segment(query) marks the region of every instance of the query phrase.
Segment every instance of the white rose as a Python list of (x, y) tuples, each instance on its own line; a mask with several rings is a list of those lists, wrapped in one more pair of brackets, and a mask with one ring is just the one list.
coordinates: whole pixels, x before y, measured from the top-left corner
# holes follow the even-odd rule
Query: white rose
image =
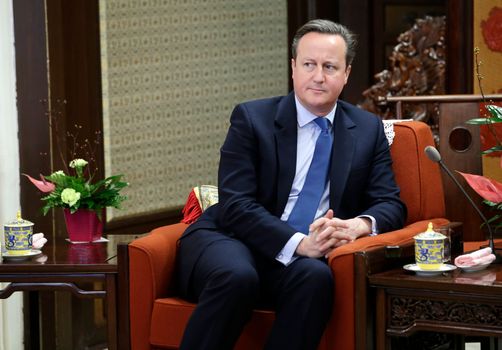
[(51, 174), (51, 176), (65, 176), (67, 175), (63, 172), (65, 171), (59, 170)]
[(88, 164), (88, 162), (86, 160), (82, 159), (75, 159), (71, 161), (69, 165), (72, 168), (82, 168)]
[(61, 198), (62, 202), (67, 204), (71, 207), (77, 203), (79, 201), (81, 194), (73, 189), (69, 188), (67, 188), (63, 190), (61, 194)]

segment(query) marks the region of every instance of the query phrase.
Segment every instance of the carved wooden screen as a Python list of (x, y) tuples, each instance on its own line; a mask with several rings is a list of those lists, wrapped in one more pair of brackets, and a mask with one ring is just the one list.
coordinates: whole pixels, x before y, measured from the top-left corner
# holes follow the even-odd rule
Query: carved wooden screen
[[(423, 19), (417, 19), (415, 25), (409, 30), (401, 34), (398, 38), (398, 42), (389, 57), (388, 68), (375, 75), (376, 83), (363, 92), (364, 99), (359, 106), (380, 116), (385, 119), (395, 118), (394, 106), (387, 105), (385, 97), (393, 96), (439, 95), (445, 93), (445, 75), (446, 55), (445, 30), (445, 17), (427, 17)], [(434, 112), (435, 105), (417, 104), (412, 104), (404, 106), (403, 114), (409, 118), (424, 121), (437, 129), (437, 112)]]

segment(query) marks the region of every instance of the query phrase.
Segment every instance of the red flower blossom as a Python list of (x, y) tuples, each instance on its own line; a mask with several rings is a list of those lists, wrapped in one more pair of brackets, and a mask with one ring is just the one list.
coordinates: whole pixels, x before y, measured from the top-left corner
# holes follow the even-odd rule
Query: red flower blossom
[(457, 171), (458, 173), (462, 175), (472, 189), (479, 195), (484, 199), (496, 203), (502, 202), (502, 184), (492, 179), (483, 176), (464, 173)]
[(26, 174), (21, 174), (27, 177), (40, 191), (46, 193), (54, 191), (56, 185), (44, 179), (43, 175), (40, 175), (41, 180), (37, 180), (30, 176)]

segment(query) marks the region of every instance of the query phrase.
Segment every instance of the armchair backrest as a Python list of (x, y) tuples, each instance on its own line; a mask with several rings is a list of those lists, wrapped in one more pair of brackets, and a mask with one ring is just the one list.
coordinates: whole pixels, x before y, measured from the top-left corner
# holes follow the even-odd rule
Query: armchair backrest
[(430, 145), (434, 146), (434, 140), (429, 126), (424, 123), (416, 121), (411, 121), (407, 122), (399, 122), (394, 124), (395, 137), (391, 149), (391, 153), (393, 161), (393, 168), (396, 180), (401, 190), (401, 198), (407, 206), (408, 210), (407, 224), (431, 218), (445, 217), (445, 208), (443, 188), (439, 166), (427, 158), (424, 151), (425, 147)]

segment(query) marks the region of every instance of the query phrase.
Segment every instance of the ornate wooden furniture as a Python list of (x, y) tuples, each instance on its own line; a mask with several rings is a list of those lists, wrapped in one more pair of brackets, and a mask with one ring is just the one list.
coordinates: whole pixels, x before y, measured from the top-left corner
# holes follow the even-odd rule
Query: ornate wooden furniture
[[(446, 59), (445, 55), (446, 49), (445, 37), (446, 26), (444, 17), (426, 17), (422, 19), (417, 19), (415, 25), (409, 30), (401, 34), (398, 38), (398, 43), (394, 48), (389, 58), (389, 68), (375, 75), (376, 83), (363, 92), (364, 99), (358, 106), (380, 116), (384, 119), (391, 119), (395, 118), (392, 107), (385, 103), (384, 97), (396, 96), (436, 95), (445, 93), (445, 71)], [(428, 119), (435, 115), (431, 112), (433, 107), (424, 104), (420, 105), (406, 105), (405, 114), (415, 120), (423, 121), (429, 124)]]
[[(420, 330), (438, 332), (456, 333), (461, 335), (502, 337), (502, 323), (500, 316), (502, 301), (500, 297), (502, 293), (502, 265), (497, 264), (489, 266), (486, 270), (466, 274), (458, 270), (438, 276), (427, 277), (417, 276), (400, 268), (372, 275), (369, 278), (371, 286), (377, 289), (377, 305), (376, 350), (390, 349), (390, 336), (408, 336)], [(458, 348), (463, 348), (461, 343)]]
[(40, 338), (39, 330), (55, 327), (54, 323), (42, 328), (40, 312), (44, 306), (40, 300), (39, 291), (66, 291), (79, 298), (101, 299), (105, 301), (105, 309), (100, 309), (101, 313), (106, 316), (106, 329), (108, 349), (123, 349), (121, 341), (117, 336), (118, 322), (121, 310), (117, 310), (118, 288), (118, 276), (119, 270), (115, 256), (115, 241), (124, 240), (129, 241), (135, 237), (130, 236), (126, 237), (118, 235), (110, 242), (87, 244), (70, 244), (62, 238), (51, 239), (43, 248), (41, 254), (24, 260), (16, 260), (4, 257), (0, 265), (0, 282), (7, 282), (5, 288), (0, 289), (0, 299), (8, 298), (13, 292), (24, 291), (30, 292), (29, 304), (25, 306), (25, 313), (32, 313), (31, 322), (25, 326), (30, 337), (24, 341), (28, 348), (38, 348), (46, 342), (45, 337), (57, 337), (59, 346), (63, 348), (75, 348), (75, 343), (79, 343), (78, 347), (84, 346), (81, 341), (96, 341), (96, 339), (88, 339), (98, 331), (96, 323), (89, 327), (82, 327), (92, 321), (81, 315), (77, 318), (72, 317), (71, 310), (67, 310), (60, 316), (64, 321), (59, 321), (65, 325), (53, 335), (42, 333)]

